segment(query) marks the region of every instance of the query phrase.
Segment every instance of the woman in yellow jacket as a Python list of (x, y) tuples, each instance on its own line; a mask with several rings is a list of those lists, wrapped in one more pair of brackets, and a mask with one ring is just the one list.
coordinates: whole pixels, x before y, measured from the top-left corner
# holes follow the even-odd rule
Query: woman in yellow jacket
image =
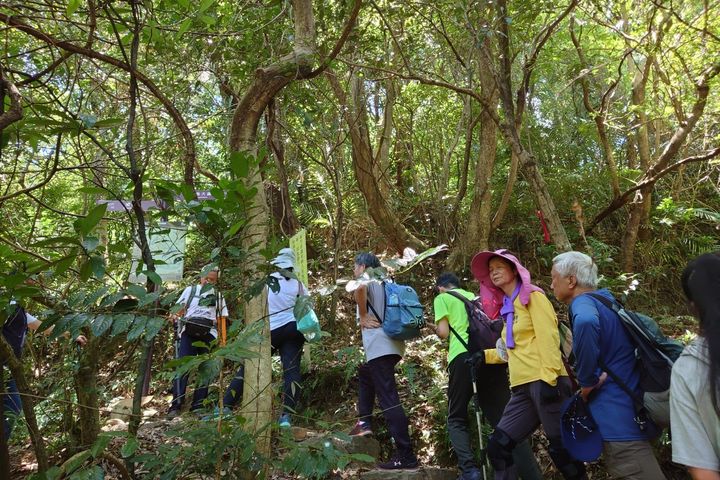
[(484, 355), (477, 355), (477, 362), (491, 364), (508, 363), (511, 397), (496, 428), (490, 436), (487, 453), (495, 471), (496, 480), (517, 479), (517, 468), (513, 462), (512, 451), (515, 445), (531, 435), (541, 424), (549, 441), (549, 453), (556, 467), (565, 479), (577, 480), (586, 478), (584, 464), (573, 459), (562, 445), (560, 431), (561, 408), (563, 401), (572, 395), (572, 387), (561, 357), (557, 317), (551, 304), (541, 289), (531, 283), (530, 274), (517, 258), (505, 249), (478, 253), (472, 260), (471, 268), (474, 276), (480, 283), (480, 293), (486, 313), (492, 318), (503, 317), (505, 325), (497, 348), (484, 351)]

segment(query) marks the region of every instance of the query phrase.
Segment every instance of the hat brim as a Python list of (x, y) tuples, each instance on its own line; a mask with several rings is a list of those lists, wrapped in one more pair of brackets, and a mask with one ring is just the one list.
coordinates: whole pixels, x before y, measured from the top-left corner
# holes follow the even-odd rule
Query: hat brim
[(492, 257), (501, 256), (496, 253), (491, 251), (484, 251), (479, 253), (474, 256), (471, 262), (471, 271), (475, 279), (479, 281), (489, 277), (489, 261)]
[[(579, 396), (579, 394), (575, 394), (564, 402), (561, 411), (561, 435), (563, 446), (575, 460), (586, 462), (596, 461), (601, 456), (603, 445), (603, 441), (601, 433), (590, 413), (589, 408)], [(573, 433), (571, 422), (573, 413), (569, 412), (574, 402), (580, 402), (585, 411), (580, 414), (589, 416), (584, 421), (585, 427), (592, 427), (589, 429), (576, 426)]]

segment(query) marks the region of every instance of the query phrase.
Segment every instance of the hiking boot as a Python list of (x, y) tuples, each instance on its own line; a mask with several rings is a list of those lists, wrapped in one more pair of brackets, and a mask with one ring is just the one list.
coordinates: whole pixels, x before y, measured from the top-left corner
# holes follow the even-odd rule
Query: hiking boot
[(351, 431), (349, 432), (349, 436), (369, 436), (373, 434), (373, 433), (370, 427), (366, 422), (358, 421)]
[(377, 468), (387, 470), (413, 469), (417, 468), (419, 464), (417, 459), (414, 454), (410, 454), (405, 456), (401, 456), (396, 453), (389, 461), (382, 463), (377, 463)]
[(288, 413), (283, 413), (280, 417), (278, 423), (280, 428), (289, 428), (291, 427), (290, 416)]

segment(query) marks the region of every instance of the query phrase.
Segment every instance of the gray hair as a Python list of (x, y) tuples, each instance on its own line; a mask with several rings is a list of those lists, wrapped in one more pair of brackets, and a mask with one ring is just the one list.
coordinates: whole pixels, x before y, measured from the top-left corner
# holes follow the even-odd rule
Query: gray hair
[(581, 252), (575, 251), (571, 251), (557, 255), (553, 260), (553, 265), (557, 273), (562, 277), (575, 276), (578, 286), (585, 288), (597, 288), (598, 278), (598, 269), (591, 257)]

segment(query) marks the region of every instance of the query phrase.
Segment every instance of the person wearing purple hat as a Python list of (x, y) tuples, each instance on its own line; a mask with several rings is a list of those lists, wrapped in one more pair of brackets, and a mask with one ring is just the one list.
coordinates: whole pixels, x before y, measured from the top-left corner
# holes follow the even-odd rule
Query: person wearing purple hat
[(478, 365), (508, 363), (511, 397), (498, 424), (489, 439), (487, 453), (495, 471), (496, 480), (514, 479), (517, 475), (517, 467), (514, 463), (512, 453), (514, 447), (533, 433), (541, 424), (549, 441), (549, 454), (556, 467), (565, 479), (579, 480), (587, 478), (584, 464), (573, 459), (562, 444), (560, 426), (561, 408), (564, 401), (572, 395), (572, 387), (561, 357), (557, 317), (551, 304), (541, 289), (531, 283), (530, 273), (513, 254), (504, 249), (478, 253), (472, 260), (471, 271), (480, 284), (480, 293), (486, 313), (492, 318), (502, 317), (505, 323), (502, 333), (505, 348), (489, 349), (475, 355)]

